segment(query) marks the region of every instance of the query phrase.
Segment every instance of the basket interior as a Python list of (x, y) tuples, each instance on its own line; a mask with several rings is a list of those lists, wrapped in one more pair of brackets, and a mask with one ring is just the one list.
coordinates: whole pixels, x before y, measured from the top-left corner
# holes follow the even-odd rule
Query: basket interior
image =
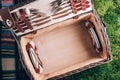
[(45, 73), (49, 73), (54, 72), (58, 70), (63, 69), (67, 67), (78, 63), (83, 62), (97, 56), (96, 51), (93, 46), (92, 43), (90, 35), (87, 30), (84, 24), (84, 22), (77, 22), (71, 25), (67, 25), (60, 26), (56, 28), (53, 30), (43, 33), (42, 33), (38, 36), (36, 36), (33, 40), (35, 43), (39, 52), (41, 61), (43, 62), (44, 72)]
[[(58, 75), (74, 70), (85, 66), (86, 65), (103, 60), (97, 52), (93, 45), (90, 35), (85, 25), (85, 21), (87, 20), (77, 20), (71, 19), (73, 20), (68, 20), (64, 22), (56, 24), (40, 30), (38, 30), (36, 34), (30, 34), (25, 36), (21, 38), (21, 43), (23, 51), (23, 54), (26, 56), (28, 56), (26, 51), (25, 50), (25, 46), (27, 43), (28, 42), (32, 40), (35, 43), (39, 53), (39, 56), (43, 64), (43, 70), (44, 68), (43, 74), (50, 74), (46, 76), (48, 77), (52, 77)], [(28, 58), (26, 57), (26, 62)], [(31, 69), (31, 71), (33, 70), (35, 69)], [(29, 62), (27, 63), (30, 65)], [(32, 65), (31, 68), (33, 68)], [(30, 68), (30, 66), (28, 67)]]

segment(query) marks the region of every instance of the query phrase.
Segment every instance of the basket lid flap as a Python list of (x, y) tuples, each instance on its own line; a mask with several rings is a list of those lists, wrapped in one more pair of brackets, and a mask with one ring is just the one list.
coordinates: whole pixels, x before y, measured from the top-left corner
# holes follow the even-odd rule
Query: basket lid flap
[(24, 5), (13, 10), (12, 11), (11, 7), (9, 8), (5, 8), (0, 10), (0, 14), (2, 18), (2, 19), (6, 26), (12, 30), (17, 36), (20, 36), (34, 31), (39, 29), (44, 28), (53, 24), (69, 19), (74, 17), (77, 18), (76, 16), (78, 16), (85, 13), (91, 12), (93, 10), (92, 1), (90, 0), (36, 0), (32, 2)]

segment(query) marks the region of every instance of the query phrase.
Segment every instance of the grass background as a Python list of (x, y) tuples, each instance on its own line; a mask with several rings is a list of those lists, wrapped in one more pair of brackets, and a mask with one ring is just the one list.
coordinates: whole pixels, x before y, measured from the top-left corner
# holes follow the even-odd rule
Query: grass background
[(107, 33), (109, 37), (111, 47), (111, 51), (113, 58), (112, 62), (90, 69), (77, 74), (71, 76), (64, 79), (65, 80), (120, 80), (120, 0), (94, 0), (95, 7), (97, 11), (97, 12), (102, 20), (105, 24), (107, 28)]

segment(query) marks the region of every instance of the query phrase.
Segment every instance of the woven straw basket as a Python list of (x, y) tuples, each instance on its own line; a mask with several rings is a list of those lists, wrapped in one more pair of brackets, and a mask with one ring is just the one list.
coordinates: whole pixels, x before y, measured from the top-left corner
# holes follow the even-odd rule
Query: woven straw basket
[(20, 55), (21, 62), (23, 66), (27, 72), (33, 79), (38, 80), (54, 79), (54, 80), (67, 76), (77, 73), (82, 71), (111, 61), (110, 48), (105, 26), (102, 21), (101, 21), (94, 8), (93, 1), (89, 0), (57, 0), (61, 1), (59, 5), (57, 1), (50, 0), (37, 0), (30, 3), (15, 8), (11, 7), (2, 9), (0, 10), (0, 14), (3, 21), (7, 28), (9, 28), (13, 34), (18, 44)]

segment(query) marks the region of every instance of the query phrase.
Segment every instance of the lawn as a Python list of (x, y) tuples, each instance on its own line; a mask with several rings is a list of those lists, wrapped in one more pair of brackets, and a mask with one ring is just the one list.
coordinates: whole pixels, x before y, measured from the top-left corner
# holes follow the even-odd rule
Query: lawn
[(90, 69), (77, 74), (73, 75), (69, 77), (65, 78), (65, 80), (120, 80), (120, 0), (94, 0), (95, 7), (97, 11), (97, 12), (102, 20), (105, 24), (107, 28), (107, 34), (108, 34), (111, 47), (111, 53), (113, 57), (113, 58), (112, 62)]

